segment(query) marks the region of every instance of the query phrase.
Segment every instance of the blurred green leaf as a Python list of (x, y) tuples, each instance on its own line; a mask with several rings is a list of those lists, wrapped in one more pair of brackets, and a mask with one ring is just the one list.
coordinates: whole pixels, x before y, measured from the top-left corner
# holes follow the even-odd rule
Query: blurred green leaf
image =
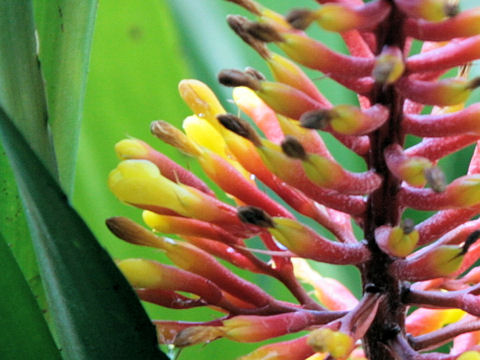
[(101, 248), (84, 222), (69, 205), (65, 195), (2, 110), (0, 114), (0, 137), (13, 168), (24, 204), (28, 210), (27, 218), (32, 234), (35, 249), (59, 341), (64, 359), (86, 359), (90, 360), (116, 358), (141, 359), (167, 359), (157, 348), (155, 331), (133, 291), (103, 248)]
[(0, 287), (2, 290), (2, 295), (0, 298), (0, 316), (2, 320), (2, 326), (0, 332), (0, 358), (4, 360), (27, 359), (50, 360), (61, 359), (60, 353), (55, 344), (36, 301), (17, 263), (5, 241), (1, 233), (0, 235), (0, 262), (2, 265), (2, 275), (0, 278)]
[(78, 140), (83, 109), (88, 66), (97, 6), (97, 0), (34, 0), (35, 10), (35, 18), (39, 37), (41, 69), (45, 80), (48, 105), (49, 120), (53, 137), (60, 180), (63, 187), (67, 194), (72, 193), (78, 146)]
[(47, 121), (47, 111), (43, 81), (41, 75), (36, 50), (35, 29), (33, 15), (32, 2), (28, 0), (18, 0), (16, 1), (0, 1), (0, 103), (16, 125), (27, 141), (47, 167), (52, 174), (56, 174), (54, 155), (49, 136)]

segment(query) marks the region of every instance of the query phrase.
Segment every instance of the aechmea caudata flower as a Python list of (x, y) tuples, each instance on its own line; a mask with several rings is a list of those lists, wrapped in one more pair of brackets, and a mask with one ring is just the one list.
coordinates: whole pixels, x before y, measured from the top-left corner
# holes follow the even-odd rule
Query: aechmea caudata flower
[[(196, 161), (204, 174), (193, 174), (139, 139), (123, 139), (114, 147), (121, 162), (110, 174), (107, 184), (119, 200), (143, 210), (144, 226), (122, 217), (109, 218), (106, 224), (117, 237), (131, 244), (159, 249), (170, 260), (170, 264), (140, 258), (121, 260), (117, 264), (142, 300), (173, 309), (210, 307), (219, 317), (196, 322), (154, 319), (159, 343), (181, 348), (222, 338), (248, 343), (270, 340), (240, 360), (480, 360), (480, 269), (476, 267), (480, 254), (480, 170), (480, 104), (466, 104), (480, 81), (468, 76), (471, 63), (480, 59), (480, 7), (462, 12), (456, 0), (318, 0), (314, 9), (294, 9), (283, 16), (252, 0), (228, 0), (248, 10), (250, 18), (230, 14), (227, 25), (266, 62), (272, 76), (265, 76), (253, 68), (221, 70), (218, 82), (231, 88), (235, 114), (229, 113), (212, 91), (199, 80), (182, 80), (179, 86), (180, 95), (192, 111), (180, 130), (166, 121), (151, 122), (152, 135)], [(356, 93), (359, 105), (333, 103), (303, 71), (303, 66), (317, 71)], [(314, 270), (317, 263), (355, 266), (361, 274), (362, 296), (356, 297), (343, 283)], [(448, 181), (438, 162), (447, 155), (476, 143), (467, 173)], [(322, 137), (326, 133), (365, 162), (364, 172), (351, 172), (332, 153)], [(235, 268), (274, 278), (292, 294), (290, 301), (276, 298), (261, 286), (243, 278)], [(349, 53), (333, 50), (304, 31), (316, 25), (342, 36)], [(432, 212), (426, 220), (416, 223), (403, 212), (408, 209)], [(410, 48), (414, 39), (424, 42), (419, 52), (412, 55)], [(406, 136), (421, 137), (414, 146), (406, 147)], [(211, 189), (204, 176), (219, 186)]]

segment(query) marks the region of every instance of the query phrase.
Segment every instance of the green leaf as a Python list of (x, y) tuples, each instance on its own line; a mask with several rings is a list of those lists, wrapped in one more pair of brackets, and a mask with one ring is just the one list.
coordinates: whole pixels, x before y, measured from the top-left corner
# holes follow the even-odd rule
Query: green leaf
[(31, 231), (42, 277), (64, 359), (76, 359), (101, 360), (113, 358), (142, 359), (167, 359), (157, 348), (154, 329), (134, 293), (109, 256), (97, 242), (83, 221), (69, 205), (65, 195), (2, 110), (0, 114), (0, 138), (8, 155), (19, 186), (21, 196), (27, 209), (27, 218)]
[(72, 192), (78, 145), (78, 140), (85, 96), (87, 74), (97, 6), (97, 0), (34, 0), (35, 10), (35, 17), (39, 36), (41, 69), (45, 79), (49, 113), (49, 121), (52, 131), (60, 180), (63, 188), (68, 195)]
[(18, 0), (14, 1), (0, 1), (0, 103), (31, 146), (52, 174), (56, 174), (56, 167), (47, 124), (47, 110), (43, 82), (40, 71), (36, 51), (35, 30), (33, 16), (32, 3), (28, 0)]
[[(35, 33), (31, 1), (23, 0), (16, 1), (0, 1), (0, 102), (37, 154), (47, 166), (52, 174), (56, 174), (56, 165), (48, 131), (47, 118), (47, 111), (42, 77), (40, 71), (36, 52)], [(45, 295), (41, 284), (32, 244), (19, 198), (14, 178), (4, 152), (0, 145), (0, 232), (8, 242), (17, 261), (41, 308), (45, 311)]]
[(55, 344), (36, 301), (17, 263), (5, 241), (0, 233), (0, 262), (2, 265), (2, 276), (0, 276), (0, 287), (2, 290), (2, 295), (0, 298), (0, 316), (2, 320), (2, 326), (0, 332), (0, 358), (4, 360), (26, 359), (51, 360), (61, 359), (60, 353)]
[(0, 174), (3, 174), (0, 178), (0, 234), (6, 241), (22, 272), (25, 279), (28, 283), (36, 300), (48, 321), (49, 315), (46, 309), (46, 303), (45, 294), (42, 287), (37, 264), (30, 236), (14, 176), (11, 169), (5, 152), (0, 143)]

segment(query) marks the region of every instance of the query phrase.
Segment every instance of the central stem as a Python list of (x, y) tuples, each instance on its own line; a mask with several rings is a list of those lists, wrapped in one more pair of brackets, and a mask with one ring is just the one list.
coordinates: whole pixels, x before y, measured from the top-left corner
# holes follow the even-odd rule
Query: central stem
[[(378, 308), (377, 314), (369, 330), (364, 338), (364, 344), (367, 357), (371, 360), (390, 360), (394, 359), (388, 350), (384, 345), (392, 335), (404, 327), (405, 317), (405, 307), (401, 301), (401, 283), (388, 274), (388, 267), (392, 261), (391, 257), (383, 252), (377, 245), (375, 239), (375, 230), (382, 225), (394, 226), (399, 224), (401, 213), (397, 197), (400, 183), (390, 172), (385, 162), (384, 151), (391, 144), (403, 145), (404, 139), (401, 129), (402, 110), (404, 100), (395, 90), (393, 86), (378, 84), (370, 98), (371, 104), (381, 104), (389, 108), (390, 116), (387, 122), (370, 136), (371, 150), (367, 159), (368, 166), (383, 177), (382, 186), (369, 196), (367, 210), (364, 220), (364, 231), (367, 244), (372, 254), (372, 260), (360, 267), (364, 289), (367, 284), (373, 284), (386, 296)], [(390, 16), (379, 29), (377, 35), (378, 42), (377, 47), (379, 52), (386, 46), (393, 46), (403, 49), (405, 45), (405, 41), (400, 30), (402, 27), (404, 18), (396, 9), (392, 1), (392, 11)]]

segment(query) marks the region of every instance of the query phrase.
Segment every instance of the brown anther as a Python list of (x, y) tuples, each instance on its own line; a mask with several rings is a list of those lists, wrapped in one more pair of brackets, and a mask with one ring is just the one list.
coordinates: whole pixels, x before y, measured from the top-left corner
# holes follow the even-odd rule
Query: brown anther
[(444, 6), (444, 12), (447, 17), (453, 17), (459, 14), (460, 11), (459, 2), (458, 0), (448, 0)]
[(415, 230), (415, 225), (412, 219), (408, 218), (404, 219), (403, 219), (400, 225), (400, 226), (403, 231), (405, 235), (407, 235), (411, 233)]
[(238, 70), (232, 69), (228, 69), (226, 70), (222, 70), (218, 75), (218, 81), (223, 85), (230, 87), (245, 86), (253, 90), (259, 90), (260, 88), (259, 80), (255, 78), (250, 75)]
[(445, 191), (447, 185), (445, 175), (441, 169), (435, 166), (424, 170), (424, 172), (427, 183), (431, 188), (434, 192), (440, 193)]
[(312, 11), (307, 9), (293, 9), (287, 14), (285, 18), (288, 23), (294, 28), (300, 30), (304, 30), (308, 28), (310, 26), (314, 19), (312, 15)]
[(259, 208), (252, 206), (242, 206), (237, 208), (238, 216), (242, 222), (264, 228), (270, 228), (275, 227), (271, 217), (263, 210)]
[(223, 331), (221, 327), (207, 326), (191, 326), (193, 327), (188, 327), (180, 331), (176, 336), (173, 344), (177, 347), (184, 347), (202, 343), (207, 343), (216, 339), (219, 337), (223, 336)]
[(154, 246), (161, 240), (155, 235), (152, 232), (133, 221), (127, 218), (123, 217), (113, 217), (106, 220), (106, 224), (109, 230), (118, 238), (130, 243), (139, 245), (148, 246)]
[(472, 63), (468, 63), (459, 67), (458, 71), (457, 78), (461, 78), (466, 79), (468, 78), (472, 67)]
[(116, 236), (121, 239), (131, 242), (131, 239), (135, 239), (142, 235), (146, 230), (140, 226), (136, 223), (129, 219), (124, 217), (113, 217), (106, 220), (106, 224), (109, 230)]
[(318, 109), (320, 110), (315, 110), (307, 112), (302, 115), (299, 120), (302, 127), (310, 129), (318, 129), (322, 130), (328, 127), (329, 123), (332, 118), (332, 114), (331, 110), (323, 109)]
[(259, 71), (251, 67), (246, 67), (244, 73), (256, 79), (261, 81), (265, 81), (266, 79), (266, 77)]
[(307, 154), (303, 146), (295, 137), (288, 135), (287, 135), (281, 144), (282, 151), (289, 157), (297, 159), (305, 160), (307, 158)]
[(463, 246), (462, 248), (462, 252), (461, 254), (463, 255), (467, 253), (469, 248), (480, 238), (480, 230), (476, 230), (469, 235), (465, 241)]
[(385, 290), (383, 290), (378, 286), (377, 285), (372, 283), (369, 283), (364, 286), (364, 292), (367, 293), (375, 294), (383, 292)]
[(261, 140), (259, 136), (248, 122), (243, 119), (232, 114), (221, 114), (217, 116), (218, 120), (224, 127), (238, 135), (243, 137), (249, 140), (256, 146), (261, 146)]
[(477, 88), (480, 87), (480, 77), (476, 77), (472, 79), (471, 79), (468, 86), (469, 89), (473, 89), (472, 90)]
[(247, 32), (246, 28), (246, 24), (251, 22), (247, 19), (238, 15), (228, 15), (227, 18), (227, 22), (231, 29), (246, 43), (259, 53), (262, 57), (266, 59), (270, 57), (270, 53), (266, 46), (264, 42), (257, 39)]
[(283, 41), (283, 38), (279, 32), (272, 26), (265, 23), (253, 22), (249, 22), (245, 27), (247, 32), (255, 38), (264, 42), (279, 42)]
[(201, 152), (199, 148), (180, 130), (175, 127), (171, 124), (165, 121), (159, 120), (151, 123), (150, 129), (152, 134), (159, 139), (170, 145), (175, 147), (186, 154), (192, 156), (198, 156)]

